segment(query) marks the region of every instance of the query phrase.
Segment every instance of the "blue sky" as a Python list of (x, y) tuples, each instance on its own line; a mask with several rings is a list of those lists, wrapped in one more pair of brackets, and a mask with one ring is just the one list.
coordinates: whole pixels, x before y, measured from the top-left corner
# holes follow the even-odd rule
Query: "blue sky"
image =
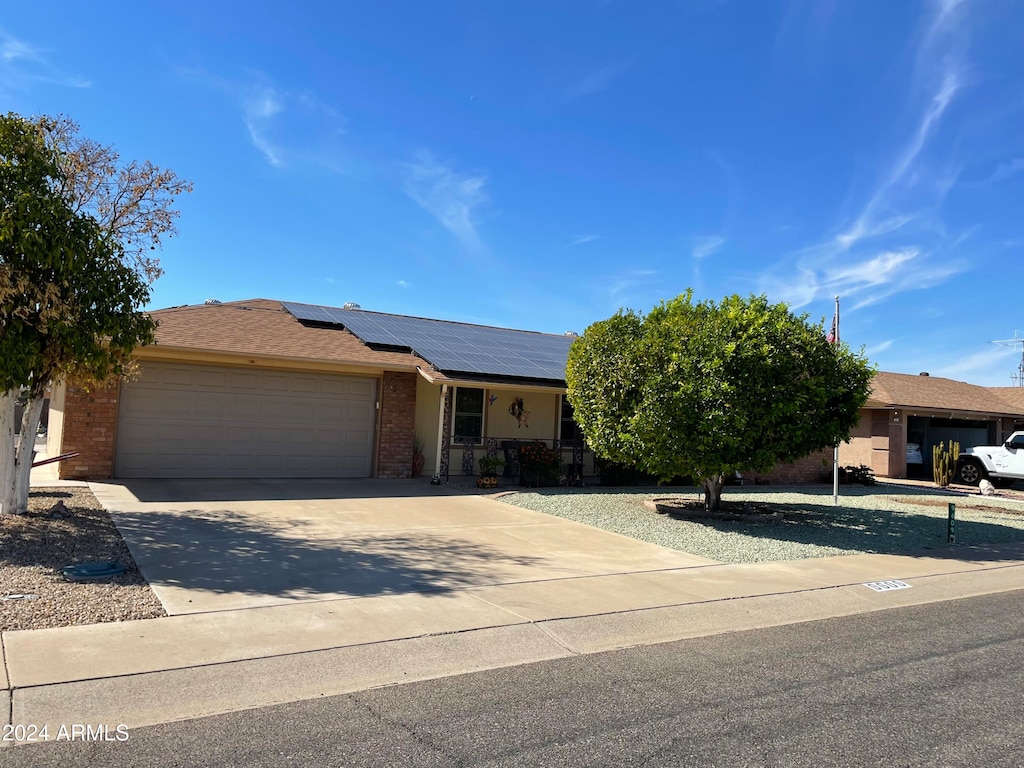
[(0, 110), (68, 115), (81, 123), (83, 135), (115, 145), (125, 158), (149, 159), (195, 182), (195, 192), (181, 200), (180, 234), (161, 253), (166, 275), (153, 286), (152, 307), (259, 297), (335, 305), (354, 300), (367, 309), (557, 332), (582, 329), (624, 306), (643, 311), (691, 286), (699, 299), (761, 292), (829, 324), (835, 294), (842, 298), (842, 338), (885, 370), (948, 376), (981, 384), (1009, 386), (1021, 351), (991, 343), (1024, 334), (1019, 295), (1024, 276), (1024, 6), (1014, 0), (691, 0), (687, 2), (252, 2), (2, 3), (0, 17)]

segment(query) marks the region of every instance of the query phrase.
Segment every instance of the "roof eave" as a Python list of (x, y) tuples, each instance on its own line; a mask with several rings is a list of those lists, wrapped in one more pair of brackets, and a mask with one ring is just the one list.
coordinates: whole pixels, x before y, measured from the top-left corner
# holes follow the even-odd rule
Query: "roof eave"
[(407, 364), (330, 359), (301, 356), (278, 355), (263, 353), (242, 353), (234, 351), (210, 349), (187, 346), (178, 346), (162, 344), (152, 344), (135, 350), (134, 357), (141, 360), (159, 360), (176, 359), (194, 361), (206, 359), (219, 360), (230, 358), (246, 365), (252, 365), (257, 361), (280, 362), (295, 365), (310, 364), (318, 366), (346, 368), (355, 368), (378, 371), (385, 370), (392, 371), (413, 372), (419, 369), (421, 362), (414, 360)]

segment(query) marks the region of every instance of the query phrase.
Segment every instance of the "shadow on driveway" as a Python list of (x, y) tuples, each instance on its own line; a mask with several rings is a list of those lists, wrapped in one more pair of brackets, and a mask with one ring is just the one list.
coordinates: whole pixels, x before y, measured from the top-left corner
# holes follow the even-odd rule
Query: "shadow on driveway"
[(140, 502), (231, 502), (332, 499), (360, 499), (430, 497), (461, 495), (458, 490), (447, 486), (431, 486), (428, 477), (402, 480), (356, 479), (300, 479), (278, 478), (250, 479), (141, 479), (111, 481), (111, 484), (123, 486)]
[(492, 581), (503, 573), (535, 564), (536, 557), (511, 555), (471, 541), (424, 532), (368, 535), (361, 533), (331, 538), (300, 520), (269, 523), (227, 510), (202, 511), (194, 516), (153, 511), (112, 513), (117, 525), (129, 545), (141, 570), (155, 588), (169, 587), (210, 592), (292, 597), (392, 595), (413, 592), (441, 593)]

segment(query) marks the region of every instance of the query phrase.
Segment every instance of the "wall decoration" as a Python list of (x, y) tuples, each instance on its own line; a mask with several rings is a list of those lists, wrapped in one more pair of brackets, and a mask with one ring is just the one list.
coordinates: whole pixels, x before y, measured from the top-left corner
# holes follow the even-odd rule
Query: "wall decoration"
[(514, 417), (517, 421), (518, 428), (529, 428), (528, 419), (530, 412), (525, 410), (523, 398), (519, 397), (514, 397), (509, 408), (509, 414)]
[(491, 394), (488, 399), (488, 404), (493, 407), (494, 402), (499, 398), (495, 395)]

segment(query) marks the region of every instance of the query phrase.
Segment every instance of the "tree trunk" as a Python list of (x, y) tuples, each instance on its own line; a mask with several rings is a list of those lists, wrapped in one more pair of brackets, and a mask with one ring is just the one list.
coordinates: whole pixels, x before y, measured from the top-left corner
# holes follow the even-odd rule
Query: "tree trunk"
[(15, 506), (13, 510), (15, 514), (24, 514), (27, 510), (30, 487), (30, 474), (40, 418), (45, 398), (42, 394), (30, 398), (25, 406), (21, 426), (21, 431), (18, 439), (14, 489), (14, 500)]
[(16, 450), (14, 429), (15, 419), (15, 408), (19, 393), (16, 389), (0, 393), (0, 515), (12, 514), (15, 508), (15, 484)]
[(701, 479), (700, 484), (704, 491), (705, 497), (705, 509), (708, 511), (719, 511), (721, 504), (721, 495), (724, 482), (724, 475), (718, 474), (710, 477)]

